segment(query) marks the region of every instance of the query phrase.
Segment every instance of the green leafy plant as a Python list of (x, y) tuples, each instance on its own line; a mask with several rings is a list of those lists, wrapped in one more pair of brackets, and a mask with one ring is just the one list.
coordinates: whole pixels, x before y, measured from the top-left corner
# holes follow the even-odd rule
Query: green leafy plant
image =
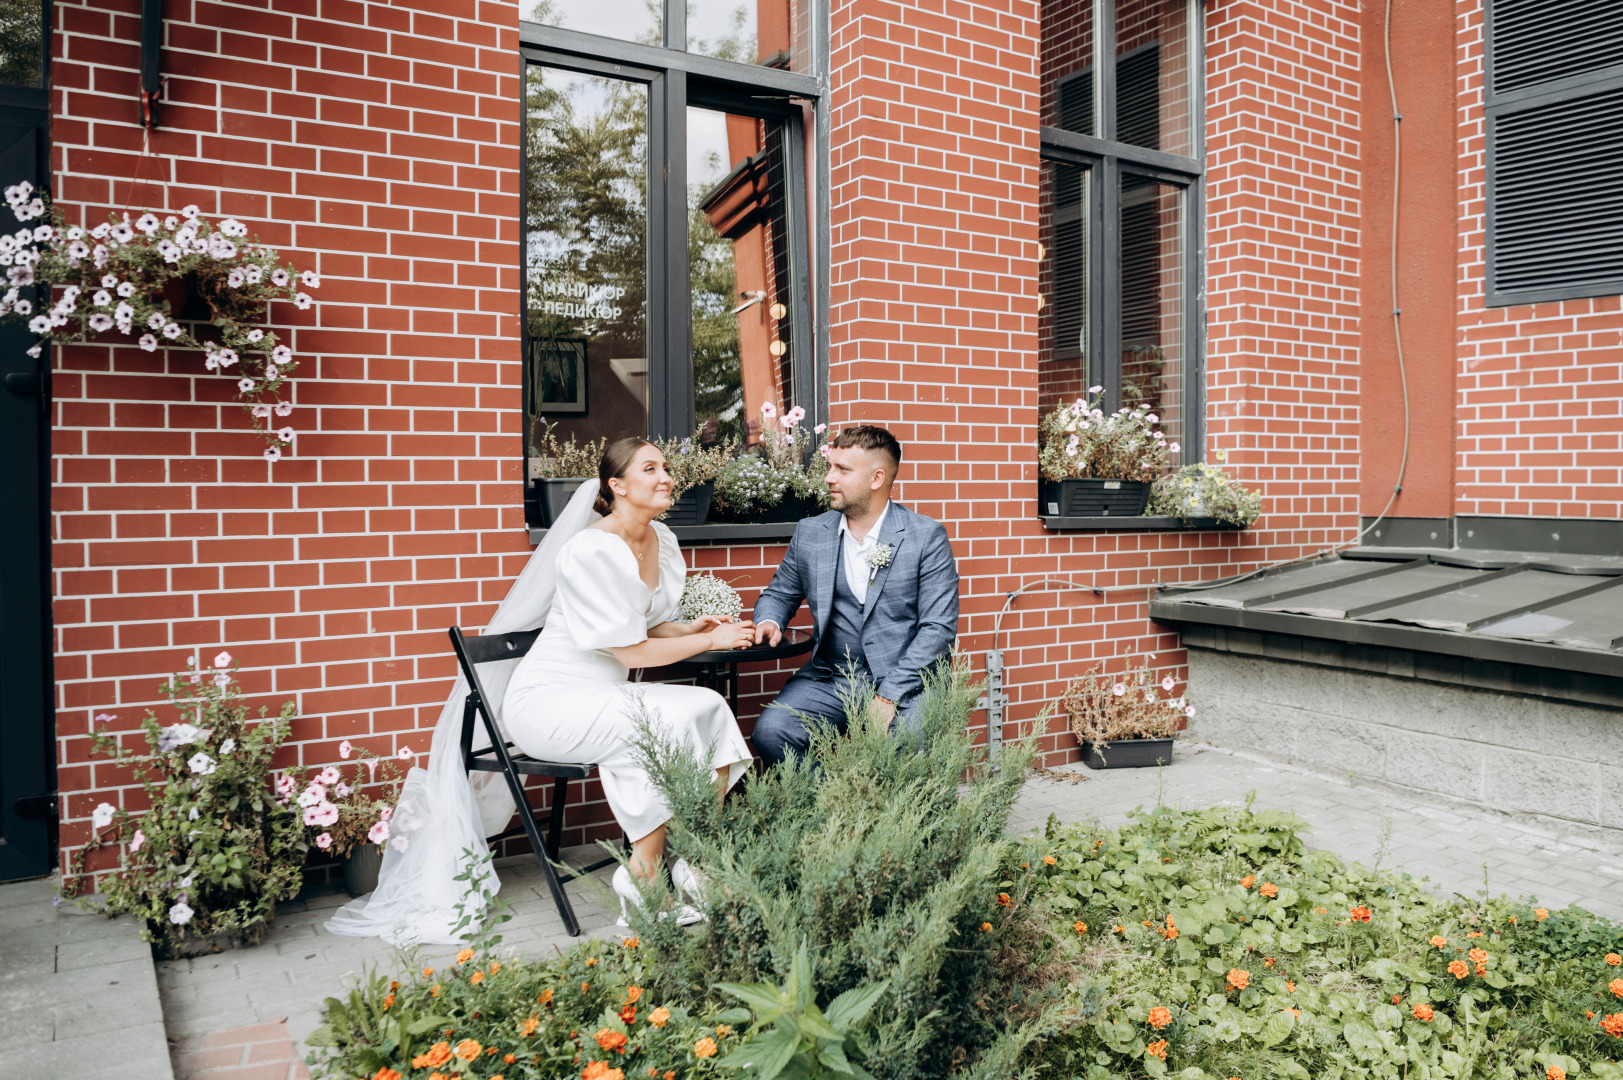
[(1186, 520), (1198, 517), (1211, 517), (1220, 521), (1244, 527), (1253, 523), (1261, 513), (1262, 494), (1241, 485), (1220, 468), (1209, 466), (1203, 462), (1193, 464), (1158, 479), (1153, 486), (1148, 509), (1149, 514), (1179, 517)]
[[(92, 815), (93, 836), (75, 855), (64, 878), (63, 895), (74, 896), (83, 886), (85, 856), (110, 843), (123, 845), (123, 865), (100, 883), (105, 909), (142, 918), (144, 938), (173, 951), (189, 940), (227, 932), (243, 940), (255, 940), (274, 917), (275, 902), (293, 897), (299, 888), (305, 844), (299, 817), (271, 790), (270, 760), (289, 734), (295, 706), (287, 702), (278, 717), (267, 720), (264, 706), (255, 714), (244, 701), (235, 677), (236, 665), (227, 652), (216, 655), (213, 671), (190, 670), (159, 687), (182, 719), (165, 727), (150, 711), (140, 725), (145, 751), (124, 746), (119, 733), (104, 728), (93, 733), (96, 751), (130, 768), (141, 781), (151, 808), (138, 815), (102, 802)], [(96, 723), (110, 723), (118, 717), (100, 713)]]
[(1180, 444), (1168, 441), (1159, 427), (1159, 417), (1144, 403), (1106, 415), (1098, 405), (1101, 388), (1092, 387), (1089, 398), (1079, 398), (1069, 405), (1061, 405), (1041, 420), (1039, 432), (1039, 472), (1044, 480), (1057, 481), (1069, 478), (1090, 478), (1150, 482), (1163, 473), (1169, 454), (1177, 454)]
[(785, 985), (721, 983), (716, 988), (742, 1001), (752, 1012), (751, 1038), (718, 1063), (721, 1068), (746, 1069), (759, 1080), (770, 1080), (780, 1076), (792, 1080), (841, 1074), (861, 1080), (872, 1080), (872, 1073), (851, 1061), (845, 1050), (847, 1039), (860, 1028), (889, 984), (885, 981), (849, 989), (830, 1002), (825, 1012), (815, 1003), (811, 964), (804, 941), (796, 952)]
[(671, 495), (673, 502), (695, 486), (718, 479), (726, 465), (738, 455), (738, 445), (735, 439), (704, 441), (707, 432), (706, 425), (701, 425), (692, 436), (679, 439), (671, 438), (655, 440), (655, 444), (665, 457), (673, 483)]
[(772, 403), (763, 404), (758, 445), (725, 465), (717, 480), (715, 497), (725, 510), (742, 517), (776, 506), (787, 496), (810, 500), (825, 510), (829, 504), (829, 494), (825, 483), (827, 442), (822, 442), (816, 454), (811, 451), (813, 439), (822, 437), (827, 427), (819, 424), (809, 432), (804, 425), (805, 411), (798, 407), (790, 409), (780, 417)]
[[(282, 394), (297, 365), (292, 350), (262, 326), (271, 300), (288, 300), (301, 310), (313, 307), (313, 299), (299, 288), (317, 289), (320, 280), (312, 270), (299, 275), (271, 248), (247, 237), (247, 226), (231, 218), (212, 223), (193, 205), (165, 217), (147, 211), (132, 221), (128, 212), (90, 228), (68, 224), (60, 211), (26, 181), (6, 189), (7, 200), (19, 222), (40, 222), (0, 238), (0, 263), (6, 264), (10, 287), (0, 300), (0, 316), (24, 321), (42, 340), (28, 351), (35, 358), (49, 342), (76, 342), (114, 332), (132, 339), (146, 352), (172, 346), (205, 350), (205, 368), (237, 380), (237, 397), (266, 441), (265, 458), (277, 461), (295, 437), (291, 426), (273, 427), (273, 418), (289, 416), (293, 407)], [(183, 321), (166, 293), (171, 284), (184, 285), (208, 304), (212, 320), (207, 336), (192, 322)], [(31, 287), (37, 290), (37, 303), (22, 293)]]

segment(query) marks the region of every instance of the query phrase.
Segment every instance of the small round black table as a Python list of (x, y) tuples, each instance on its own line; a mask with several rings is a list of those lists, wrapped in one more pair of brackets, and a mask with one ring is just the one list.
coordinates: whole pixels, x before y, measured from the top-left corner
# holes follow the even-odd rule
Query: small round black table
[(691, 665), (697, 684), (717, 691), (725, 696), (735, 716), (737, 712), (737, 677), (739, 664), (779, 660), (802, 655), (810, 652), (813, 646), (813, 635), (809, 630), (798, 628), (784, 629), (781, 641), (776, 646), (764, 643), (741, 649), (708, 651), (690, 658), (682, 667)]

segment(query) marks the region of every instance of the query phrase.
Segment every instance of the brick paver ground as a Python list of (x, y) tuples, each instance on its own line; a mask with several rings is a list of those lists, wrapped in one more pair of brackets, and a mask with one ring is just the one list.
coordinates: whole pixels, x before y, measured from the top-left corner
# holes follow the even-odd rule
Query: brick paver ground
[[(398, 968), (390, 947), (377, 940), (328, 935), (322, 924), (347, 896), (314, 896), (282, 907), (275, 927), (257, 947), (156, 965), (156, 995), (152, 989), (152, 964), (131, 953), (127, 925), (105, 971), (72, 977), (76, 942), (128, 921), (65, 920), (50, 909), (48, 888), (32, 883), (0, 889), (0, 1035), (54, 1029), (60, 1038), (78, 1039), (75, 1010), (114, 1016), (132, 1035), (152, 1033), (158, 993), (180, 1080), (284, 1080), (303, 1075), (290, 1056), (319, 1022), (320, 1001), (343, 990), (370, 967)], [(1016, 806), (1011, 831), (1039, 828), (1051, 813), (1061, 820), (1118, 825), (1135, 806), (1152, 807), (1159, 801), (1188, 808), (1240, 803), (1253, 790), (1258, 806), (1295, 810), (1308, 824), (1307, 844), (1365, 863), (1393, 866), (1429, 880), (1438, 893), (1474, 895), (1485, 886), (1493, 893), (1533, 896), (1548, 907), (1580, 904), (1593, 912), (1623, 921), (1623, 840), (1546, 821), (1424, 800), (1355, 784), (1351, 780), (1197, 745), (1182, 745), (1170, 768), (1089, 771), (1079, 766), (1032, 778)], [(569, 944), (535, 864), (527, 858), (497, 864), (514, 918), (504, 929), (506, 946), (537, 955)], [(616, 911), (610, 910), (606, 871), (568, 887), (586, 933), (612, 935)], [(66, 955), (68, 977), (47, 993), (12, 975), (14, 959), (45, 979), (47, 943), (53, 972)], [(411, 965), (442, 965), (454, 956), (454, 947), (429, 947)], [(63, 1062), (78, 1059), (71, 1042), (62, 1044)], [(125, 965), (131, 981), (119, 985)]]

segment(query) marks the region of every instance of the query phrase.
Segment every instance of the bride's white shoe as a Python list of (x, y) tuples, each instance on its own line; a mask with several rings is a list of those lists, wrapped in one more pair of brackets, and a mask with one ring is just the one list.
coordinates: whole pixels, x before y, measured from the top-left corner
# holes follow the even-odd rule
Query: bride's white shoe
[[(630, 905), (640, 909), (643, 905), (642, 896), (632, 881), (626, 865), (621, 865), (616, 870), (612, 878), (612, 887), (620, 899), (622, 913), (616, 925), (624, 927), (629, 926), (627, 916)], [(685, 926), (706, 920), (705, 916), (693, 907), (683, 904), (676, 911), (676, 921), (678, 926)], [(696, 882), (691, 869), (687, 869), (687, 879)], [(660, 912), (660, 919), (668, 917), (672, 913)], [(686, 864), (679, 860), (679, 864), (686, 868)], [(673, 878), (676, 873), (673, 866)]]

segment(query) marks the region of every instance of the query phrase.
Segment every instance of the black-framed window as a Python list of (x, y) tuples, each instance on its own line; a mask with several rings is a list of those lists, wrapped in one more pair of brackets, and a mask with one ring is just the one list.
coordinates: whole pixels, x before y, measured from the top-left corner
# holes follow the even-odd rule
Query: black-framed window
[(822, 52), (808, 28), (827, 16), (802, 0), (766, 0), (712, 13), (700, 1), (551, 0), (534, 8), (535, 21), (522, 23), (524, 118), (522, 257), (526, 456), (544, 419), (563, 436), (688, 435), (699, 429), (701, 439), (757, 439), (761, 404), (803, 407), (813, 418), (826, 416), (826, 362), (819, 327), (826, 325), (826, 238), (814, 237), (813, 222), (827, 219), (826, 185), (811, 181), (824, 168), (827, 128), (819, 105)]
[(1194, 0), (1056, 0), (1043, 6), (1040, 217), (1039, 406), (1043, 412), (1101, 386), (1106, 409), (1147, 404), (1160, 418), (1180, 464), (1199, 460), (1203, 418), (1203, 167), (1200, 5)]
[(1580, 0), (1553, 8), (1546, 0), (1485, 0), (1485, 45), (1486, 195), (1485, 288), (1488, 306), (1623, 294), (1623, 21), (1615, 0)]

